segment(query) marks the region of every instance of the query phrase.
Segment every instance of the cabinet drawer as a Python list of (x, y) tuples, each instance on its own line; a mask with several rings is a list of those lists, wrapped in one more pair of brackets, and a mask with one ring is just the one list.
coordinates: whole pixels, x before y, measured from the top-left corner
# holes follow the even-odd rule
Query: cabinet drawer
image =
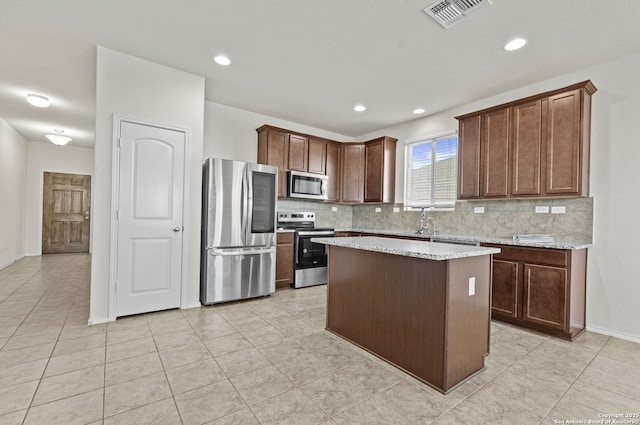
[(293, 244), (294, 238), (294, 232), (277, 232), (276, 235), (277, 244)]
[(500, 248), (501, 252), (497, 254), (494, 254), (494, 259), (522, 261), (529, 263), (539, 263), (558, 266), (567, 266), (568, 262), (568, 253), (564, 250), (541, 248), (518, 247), (506, 245), (497, 245), (483, 244), (483, 246), (490, 246)]

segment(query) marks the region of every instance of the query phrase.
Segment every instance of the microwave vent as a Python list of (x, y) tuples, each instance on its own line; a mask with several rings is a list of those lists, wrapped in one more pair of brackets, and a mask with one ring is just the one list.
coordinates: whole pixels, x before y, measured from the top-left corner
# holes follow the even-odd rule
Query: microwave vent
[(424, 9), (425, 13), (430, 16), (446, 29), (457, 23), (465, 18), (473, 11), (488, 4), (492, 4), (491, 0), (439, 0)]

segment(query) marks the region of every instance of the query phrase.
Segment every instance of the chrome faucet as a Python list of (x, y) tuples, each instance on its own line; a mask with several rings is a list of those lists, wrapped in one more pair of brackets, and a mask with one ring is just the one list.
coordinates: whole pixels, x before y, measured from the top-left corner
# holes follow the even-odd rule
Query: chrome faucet
[(421, 209), (420, 227), (417, 233), (421, 235), (424, 234), (425, 228), (425, 221), (427, 217), (426, 214), (426, 212), (424, 208)]
[(427, 217), (426, 212), (423, 207), (421, 210), (420, 229), (416, 232), (421, 235), (423, 235), (426, 229), (428, 231), (431, 227), (431, 236), (435, 236), (437, 232), (436, 228), (435, 219), (432, 217)]

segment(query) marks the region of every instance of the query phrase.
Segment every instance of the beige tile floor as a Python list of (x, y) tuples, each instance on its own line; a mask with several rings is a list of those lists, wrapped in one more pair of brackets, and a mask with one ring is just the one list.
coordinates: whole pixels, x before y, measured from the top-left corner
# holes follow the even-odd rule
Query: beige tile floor
[(325, 287), (280, 291), (271, 297), (214, 307), (160, 312), (124, 318), (105, 325), (87, 326), (89, 297), (90, 255), (60, 255), (26, 258), (0, 271), (0, 424), (264, 424), (326, 424), (555, 424), (570, 420), (598, 420), (601, 413), (640, 413), (640, 345), (588, 332), (572, 343), (496, 323), (492, 324), (491, 352), (486, 370), (446, 396), (439, 393), (323, 330), (325, 322)]

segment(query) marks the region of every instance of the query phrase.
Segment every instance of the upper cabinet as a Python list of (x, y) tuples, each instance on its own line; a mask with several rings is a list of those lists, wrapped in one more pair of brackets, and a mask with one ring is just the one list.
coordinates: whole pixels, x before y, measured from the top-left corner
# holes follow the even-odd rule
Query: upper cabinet
[(326, 175), (327, 147), (327, 142), (318, 139), (310, 138), (308, 141), (308, 152), (307, 171), (311, 173)]
[(365, 143), (365, 173), (364, 202), (376, 202), (393, 203), (395, 200), (395, 178), (396, 156), (396, 144), (397, 140), (386, 136)]
[(309, 143), (308, 138), (294, 134), (289, 134), (288, 166), (288, 170), (293, 170), (307, 172), (308, 170), (308, 149)]
[(364, 143), (342, 143), (267, 125), (258, 128), (258, 163), (277, 166), (279, 170), (278, 198), (286, 198), (287, 170), (293, 170), (324, 175), (328, 175), (327, 192), (327, 200), (333, 202), (356, 203), (368, 202), (393, 203), (395, 195), (396, 139), (384, 136)]
[(589, 80), (572, 86), (457, 117), (459, 121), (459, 176), (458, 199), (486, 199), (540, 197), (561, 197), (588, 196), (591, 95), (597, 90)]
[(338, 202), (340, 199), (340, 187), (341, 177), (340, 173), (341, 167), (341, 144), (336, 142), (327, 142), (325, 147), (326, 153), (326, 159), (325, 163), (326, 169), (326, 174), (328, 177), (328, 188), (327, 186), (328, 201)]
[(289, 134), (284, 130), (279, 129), (267, 126), (263, 126), (257, 129), (258, 135), (258, 154), (257, 163), (269, 165), (278, 167), (278, 197), (283, 199), (286, 195), (286, 172), (288, 168), (288, 161), (289, 155), (288, 151), (289, 143)]
[(358, 143), (344, 143), (342, 146), (342, 162), (341, 185), (341, 201), (351, 203), (362, 203), (364, 199), (365, 158), (365, 148), (364, 144)]

